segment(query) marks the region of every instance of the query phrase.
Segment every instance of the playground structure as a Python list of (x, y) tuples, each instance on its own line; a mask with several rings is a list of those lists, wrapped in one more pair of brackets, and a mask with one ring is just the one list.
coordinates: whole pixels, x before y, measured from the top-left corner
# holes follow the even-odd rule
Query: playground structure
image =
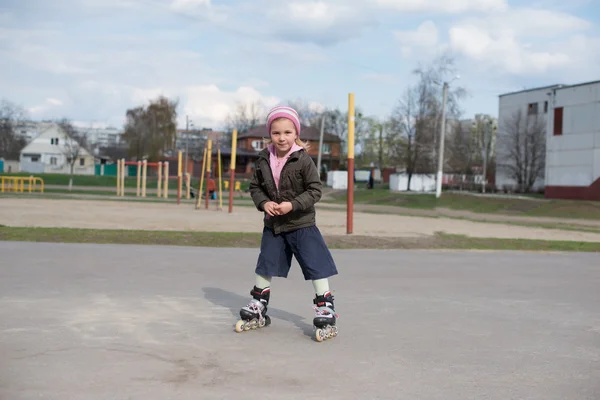
[[(121, 158), (117, 170), (117, 196), (124, 196), (125, 165), (137, 165), (137, 196), (146, 197), (147, 167), (157, 167), (158, 174), (157, 193), (158, 197), (168, 198), (168, 162), (148, 163), (147, 161), (127, 162)], [(205, 193), (205, 209), (209, 208), (210, 193), (209, 184), (211, 177), (212, 153), (212, 139), (208, 139), (203, 154), (199, 189), (196, 196), (195, 209), (199, 209), (203, 193)], [(348, 95), (348, 106), (347, 165), (347, 171), (355, 171), (355, 110), (355, 96), (351, 91)], [(237, 140), (237, 131), (235, 128), (232, 133), (230, 174), (227, 186), (229, 190), (229, 213), (233, 212), (233, 190), (239, 190), (240, 186), (239, 182), (235, 182), (235, 175)], [(346, 234), (353, 234), (354, 210), (354, 174), (348, 173), (347, 177), (346, 224)], [(222, 176), (221, 153), (219, 143), (217, 140), (218, 199), (217, 210), (222, 210)], [(177, 204), (180, 204), (182, 188), (182, 152), (178, 151)], [(186, 198), (190, 199), (190, 174), (186, 174)], [(161, 171), (164, 166), (164, 178), (161, 179)], [(203, 187), (205, 178), (207, 182), (206, 188)], [(319, 149), (322, 144), (322, 138), (319, 143)], [(164, 179), (164, 187), (161, 186)], [(322, 127), (321, 138), (323, 133)]]
[[(156, 168), (157, 176), (157, 190), (156, 197), (168, 198), (169, 184), (169, 179), (176, 179), (178, 192), (177, 199), (179, 205), (182, 193), (182, 187), (181, 158), (182, 154), (181, 150), (178, 154), (178, 175), (175, 177), (169, 177), (169, 162), (148, 162), (147, 160), (137, 161), (127, 161), (124, 159), (117, 160), (117, 196), (123, 197), (125, 192), (125, 180), (128, 175), (126, 166), (131, 165), (137, 166), (137, 174), (136, 197), (146, 197), (147, 179), (148, 168)], [(191, 178), (189, 172), (185, 178), (186, 188), (186, 198), (190, 199), (190, 184)]]
[[(31, 176), (27, 177), (21, 176), (0, 176), (0, 193), (8, 192), (12, 192), (25, 193), (25, 184), (27, 181), (27, 191), (30, 193), (39, 190), (40, 194), (44, 192), (44, 182), (42, 178)], [(39, 182), (39, 188), (37, 185)]]

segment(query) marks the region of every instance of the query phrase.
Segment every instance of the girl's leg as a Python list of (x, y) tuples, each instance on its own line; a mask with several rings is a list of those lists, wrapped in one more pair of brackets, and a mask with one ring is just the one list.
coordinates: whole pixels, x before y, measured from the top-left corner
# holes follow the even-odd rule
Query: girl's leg
[(258, 274), (256, 274), (256, 280), (255, 285), (257, 288), (264, 289), (268, 287), (270, 287), (272, 277)]
[(314, 288), (316, 296), (323, 295), (327, 292), (330, 291), (329, 286), (328, 278), (321, 278), (323, 279), (311, 280)]

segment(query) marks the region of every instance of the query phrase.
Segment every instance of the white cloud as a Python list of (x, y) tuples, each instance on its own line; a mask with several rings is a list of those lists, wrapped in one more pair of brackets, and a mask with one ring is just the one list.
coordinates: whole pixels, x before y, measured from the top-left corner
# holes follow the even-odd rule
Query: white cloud
[(196, 127), (203, 126), (207, 126), (216, 129), (222, 128), (222, 124), (230, 113), (234, 111), (238, 103), (248, 104), (257, 102), (262, 104), (267, 108), (271, 107), (279, 103), (280, 99), (276, 97), (264, 95), (254, 88), (247, 86), (242, 86), (233, 91), (225, 91), (213, 84), (188, 87), (184, 89), (187, 100), (182, 108), (181, 116), (185, 121), (185, 115), (189, 115), (194, 122)]
[(408, 57), (412, 55), (413, 49), (415, 47), (420, 49), (420, 51), (425, 51), (433, 48), (437, 46), (439, 33), (435, 23), (430, 20), (422, 22), (415, 31), (394, 31), (394, 37), (401, 45), (401, 49), (403, 56)]
[[(355, 16), (354, 8), (345, 5), (322, 1), (314, 1), (302, 2), (296, 1), (287, 3), (287, 9), (283, 12), (288, 14), (291, 19), (302, 23), (306, 23), (312, 26), (320, 28), (331, 27), (338, 21)], [(276, 11), (275, 14), (279, 16), (282, 15)]]
[(568, 47), (553, 45), (552, 38), (565, 36), (582, 30), (589, 29), (592, 25), (587, 21), (565, 13), (547, 10), (529, 9), (512, 9), (502, 13), (495, 13), (484, 17), (464, 19), (455, 23), (449, 30), (449, 44), (453, 50), (473, 60), (480, 62), (483, 66), (499, 68), (513, 74), (531, 74), (545, 72), (555, 68), (565, 67), (573, 62), (572, 53)]
[(406, 12), (424, 12), (447, 13), (463, 13), (471, 11), (479, 11), (483, 12), (494, 11), (500, 11), (507, 8), (506, 0), (446, 0), (442, 1), (436, 0), (376, 0), (375, 3), (380, 7), (397, 11)]
[(47, 98), (46, 101), (48, 103), (55, 106), (59, 106), (63, 104), (64, 103), (60, 100), (55, 98)]
[(533, 50), (525, 45), (521, 44), (513, 32), (490, 32), (474, 26), (465, 25), (451, 28), (449, 34), (452, 48), (474, 60), (487, 64), (500, 67), (508, 72), (517, 74), (543, 72), (551, 68), (568, 64), (570, 59), (566, 53)]
[(64, 103), (60, 100), (55, 98), (47, 98), (43, 104), (36, 105), (28, 108), (27, 111), (31, 114), (35, 116), (36, 115), (42, 114), (55, 107), (62, 106), (63, 104)]
[(171, 7), (175, 10), (184, 10), (197, 7), (200, 6), (206, 7), (210, 7), (211, 5), (211, 0), (175, 0), (171, 3)]
[(288, 2), (283, 2), (276, 0), (266, 0), (265, 4), (268, 10), (266, 14), (269, 20), (266, 29), (272, 34), (290, 41), (316, 43), (320, 45), (327, 45), (343, 41), (360, 36), (364, 28), (374, 22), (371, 7), (361, 1), (326, 0), (295, 0)]

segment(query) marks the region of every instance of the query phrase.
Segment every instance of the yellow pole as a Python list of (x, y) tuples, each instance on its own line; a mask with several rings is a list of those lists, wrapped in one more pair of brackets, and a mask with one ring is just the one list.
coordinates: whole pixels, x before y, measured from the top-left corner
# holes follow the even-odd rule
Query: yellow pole
[(170, 162), (166, 161), (164, 163), (164, 181), (163, 196), (165, 199), (168, 198), (168, 191), (169, 167), (169, 163)]
[(137, 161), (137, 185), (136, 196), (138, 197), (140, 196), (141, 180), (141, 161)]
[(120, 170), (121, 166), (121, 162), (118, 158), (117, 163), (117, 172), (116, 195), (119, 196), (120, 194), (120, 184), (121, 174)]
[(157, 175), (157, 197), (161, 198), (161, 194), (162, 176), (162, 162), (158, 162)]
[(143, 160), (142, 182), (142, 197), (146, 197), (147, 176), (147, 160)]
[(353, 216), (354, 194), (354, 149), (355, 145), (354, 141), (355, 115), (354, 93), (349, 93), (348, 100), (348, 160), (347, 164), (348, 166), (347, 177), (348, 181), (347, 188), (347, 234), (353, 233)]
[(232, 134), (231, 157), (230, 163), (229, 192), (229, 213), (232, 213), (233, 207), (233, 195), (235, 175), (236, 159), (237, 137), (237, 129), (234, 129)]
[(194, 208), (198, 209), (199, 207), (200, 202), (202, 194), (203, 185), (205, 169), (206, 161), (206, 154), (207, 150), (205, 146), (203, 154), (201, 171), (200, 180), (200, 184), (197, 195), (196, 202), (196, 207)]

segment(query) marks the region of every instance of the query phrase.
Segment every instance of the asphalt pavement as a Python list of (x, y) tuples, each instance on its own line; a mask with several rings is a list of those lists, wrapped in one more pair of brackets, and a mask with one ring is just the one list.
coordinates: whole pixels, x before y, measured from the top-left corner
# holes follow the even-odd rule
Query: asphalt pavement
[(233, 329), (240, 308), (248, 302), (258, 249), (246, 249), (0, 242), (0, 400), (50, 399), (227, 399), (238, 398), (293, 399), (321, 398), (336, 399), (600, 399), (600, 264), (597, 254), (492, 252), (346, 250), (333, 252), (340, 274), (330, 280), (339, 314), (339, 336), (323, 343), (312, 340), (312, 284), (304, 281), (295, 260), (288, 279), (273, 279), (270, 309), (271, 327), (237, 334)]

